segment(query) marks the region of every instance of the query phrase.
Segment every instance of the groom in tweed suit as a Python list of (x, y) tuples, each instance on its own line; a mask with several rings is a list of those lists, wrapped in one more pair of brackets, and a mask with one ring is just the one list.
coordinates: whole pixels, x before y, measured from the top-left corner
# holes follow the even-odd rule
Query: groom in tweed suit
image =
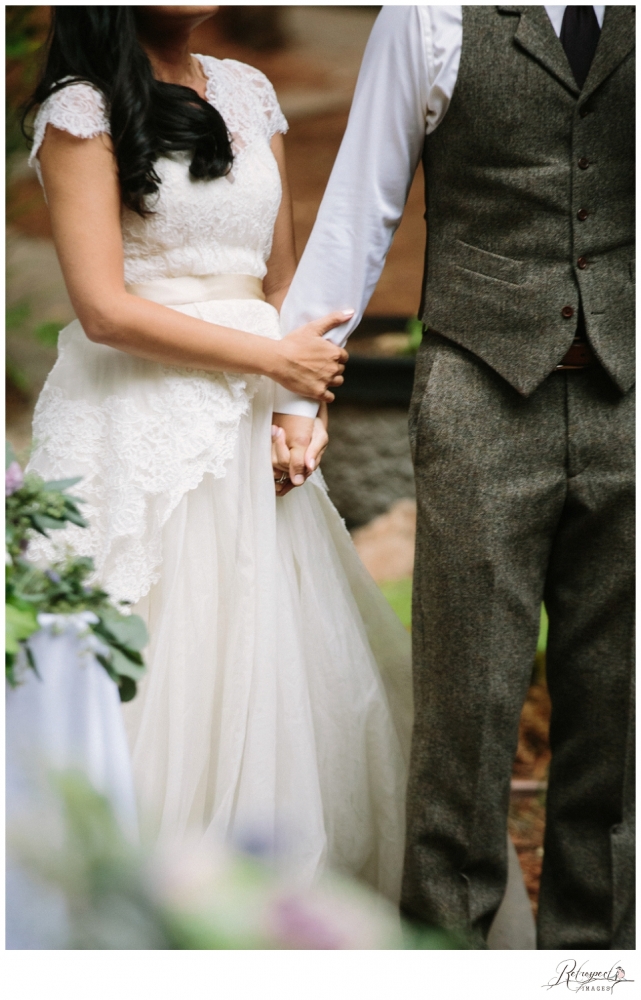
[[(428, 233), (422, 311), (425, 334), (418, 356), (410, 422), (418, 511), (413, 617), (415, 720), (408, 799), (408, 830), (402, 908), (411, 919), (464, 930), (482, 948), (507, 880), (505, 830), (519, 719), (533, 661), (542, 599), (550, 617), (546, 673), (552, 702), (551, 748), (544, 863), (539, 904), (539, 948), (634, 948), (634, 864), (632, 658), (634, 606), (634, 7), (463, 6), (384, 9), (369, 41), (346, 135), (317, 221), (282, 313), (286, 330), (333, 308), (358, 305), (356, 323), (379, 274), (419, 155), (424, 164)], [(306, 412), (281, 393), (276, 408), (291, 415)]]

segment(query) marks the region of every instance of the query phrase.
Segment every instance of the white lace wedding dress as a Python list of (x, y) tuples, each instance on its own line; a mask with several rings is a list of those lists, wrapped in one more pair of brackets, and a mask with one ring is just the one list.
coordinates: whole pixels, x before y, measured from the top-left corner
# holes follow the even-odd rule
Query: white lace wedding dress
[[(82, 475), (76, 492), (85, 497), (90, 530), (70, 528), (61, 540), (95, 559), (98, 579), (115, 598), (130, 600), (149, 625), (148, 673), (135, 700), (125, 708), (142, 823), (162, 837), (197, 829), (208, 839), (274, 845), (306, 880), (328, 865), (360, 876), (394, 900), (399, 896), (404, 834), (404, 801), (411, 720), (410, 639), (362, 566), (318, 472), (282, 500), (275, 497), (270, 460), (270, 434), (274, 383), (266, 378), (169, 368), (90, 342), (76, 320), (60, 333), (58, 358), (36, 406), (32, 468), (48, 479)], [(233, 138), (235, 161), (230, 176), (207, 182), (190, 180), (187, 154), (159, 160), (156, 166), (162, 182), (149, 219), (124, 210), (122, 216), (126, 285), (134, 288), (184, 276), (241, 275), (264, 278), (281, 191), (279, 173), (269, 145), (273, 133), (287, 129), (270, 83), (259, 72), (238, 62), (199, 56), (208, 79), (208, 98), (221, 113)], [(101, 95), (87, 84), (73, 84), (49, 98), (38, 113), (32, 157), (34, 163), (48, 123), (84, 138), (110, 131)], [(227, 299), (174, 305), (182, 313), (270, 338), (280, 337), (278, 312), (260, 299)], [(44, 541), (37, 551), (53, 554)]]

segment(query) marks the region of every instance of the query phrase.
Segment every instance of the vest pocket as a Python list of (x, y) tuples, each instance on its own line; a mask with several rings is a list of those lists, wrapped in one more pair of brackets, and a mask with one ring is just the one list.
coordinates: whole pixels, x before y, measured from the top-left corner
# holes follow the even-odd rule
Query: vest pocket
[(453, 264), (461, 268), (481, 275), (512, 284), (521, 284), (526, 281), (527, 269), (525, 262), (501, 256), (481, 249), (455, 239), (445, 251), (444, 256), (449, 256)]

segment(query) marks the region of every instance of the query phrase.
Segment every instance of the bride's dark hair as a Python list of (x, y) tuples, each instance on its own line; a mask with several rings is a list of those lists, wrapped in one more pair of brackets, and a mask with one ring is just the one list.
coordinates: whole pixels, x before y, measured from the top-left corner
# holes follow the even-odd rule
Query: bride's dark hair
[(217, 110), (190, 88), (162, 82), (154, 78), (150, 62), (137, 38), (134, 8), (127, 6), (57, 6), (52, 8), (53, 15), (44, 70), (35, 91), (25, 107), (24, 118), (51, 94), (72, 83), (87, 82), (98, 88), (106, 99), (123, 203), (141, 216), (149, 214), (144, 198), (158, 191), (160, 179), (154, 167), (156, 160), (169, 152), (188, 151), (192, 153), (190, 175), (198, 179), (215, 179), (228, 173), (233, 161), (230, 138), (225, 123)]

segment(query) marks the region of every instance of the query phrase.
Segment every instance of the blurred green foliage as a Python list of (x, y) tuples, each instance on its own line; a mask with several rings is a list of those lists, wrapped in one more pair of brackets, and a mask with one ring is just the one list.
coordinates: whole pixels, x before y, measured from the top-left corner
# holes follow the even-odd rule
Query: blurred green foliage
[(409, 341), (407, 349), (405, 353), (415, 355), (419, 348), (422, 341), (423, 333), (423, 322), (416, 317), (411, 317), (406, 324), (405, 330), (409, 337)]
[(34, 334), (41, 343), (48, 347), (56, 347), (59, 333), (63, 325), (58, 321), (48, 321), (37, 325), (34, 330)]
[(30, 307), (28, 301), (22, 300), (14, 305), (7, 307), (5, 320), (7, 332), (20, 330), (28, 318), (30, 313)]
[[(53, 348), (57, 347), (58, 337), (60, 331), (65, 324), (60, 321), (47, 321), (31, 327), (29, 321), (31, 317), (31, 306), (27, 300), (22, 300), (6, 308), (5, 321), (5, 328), (8, 335), (17, 335), (27, 337), (34, 336), (44, 347)], [(28, 399), (31, 395), (32, 388), (28, 375), (9, 355), (6, 360), (6, 385)]]
[(6, 59), (23, 59), (37, 50), (42, 42), (42, 31), (41, 26), (34, 22), (34, 14), (36, 6), (27, 6), (7, 5), (6, 10)]
[[(8, 391), (14, 390), (20, 396), (26, 399), (30, 398), (30, 384), (26, 372), (7, 355), (5, 362), (5, 378)], [(5, 319), (5, 330), (7, 335), (23, 332), (30, 312), (30, 305), (24, 300), (6, 308)]]
[(545, 654), (547, 646), (548, 626), (548, 618), (544, 604), (541, 609), (540, 627), (539, 636), (537, 644), (537, 654)]
[(20, 123), (22, 106), (36, 84), (39, 68), (39, 60), (37, 54), (46, 39), (48, 29), (49, 11), (48, 6), (22, 6), (10, 5), (5, 8), (6, 28), (6, 156), (11, 157), (14, 153), (25, 150), (25, 141), (21, 131)]
[(412, 579), (408, 577), (400, 580), (384, 582), (380, 584), (380, 588), (392, 608), (403, 624), (408, 630), (411, 626)]
[(17, 391), (19, 395), (28, 399), (30, 396), (30, 383), (27, 375), (21, 367), (14, 363), (11, 359), (7, 358), (5, 365), (5, 374), (7, 386)]

